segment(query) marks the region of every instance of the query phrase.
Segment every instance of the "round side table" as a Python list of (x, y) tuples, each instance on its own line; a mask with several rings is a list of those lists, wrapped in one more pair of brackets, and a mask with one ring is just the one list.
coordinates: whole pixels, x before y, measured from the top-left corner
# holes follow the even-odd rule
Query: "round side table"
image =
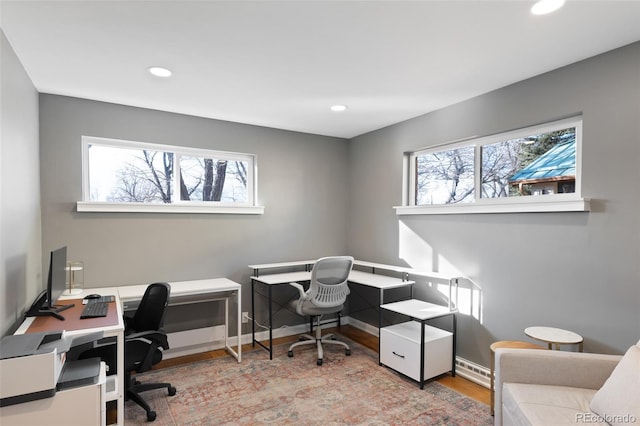
[(550, 327), (534, 326), (536, 327), (529, 327), (524, 330), (525, 334), (533, 339), (542, 341), (547, 343), (549, 349), (554, 349), (559, 350), (561, 345), (578, 345), (578, 351), (583, 352), (583, 337), (580, 335), (571, 331)]
[(491, 415), (494, 415), (495, 394), (494, 387), (494, 379), (495, 357), (495, 350), (499, 348), (529, 349), (540, 349), (544, 350), (545, 348), (542, 346), (532, 343), (520, 341), (497, 341), (490, 345), (490, 350), (491, 352), (490, 357), (491, 375), (490, 373), (491, 393)]

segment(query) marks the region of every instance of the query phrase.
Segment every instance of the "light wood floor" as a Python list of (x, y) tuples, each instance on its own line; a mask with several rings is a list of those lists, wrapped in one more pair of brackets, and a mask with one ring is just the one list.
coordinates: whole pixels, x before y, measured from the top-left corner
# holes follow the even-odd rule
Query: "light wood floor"
[[(440, 383), (485, 404), (490, 405), (490, 390), (459, 376), (453, 377), (449, 374), (447, 374), (435, 379)], [(326, 332), (335, 332), (343, 335), (377, 352), (378, 350), (378, 337), (372, 335), (364, 331), (348, 325), (344, 325), (337, 329), (327, 329)], [(224, 349), (197, 354), (165, 360), (155, 366), (154, 369), (170, 367), (171, 366), (224, 356), (229, 356)], [(291, 336), (274, 340), (274, 344), (288, 343), (297, 340), (297, 336)], [(255, 348), (249, 343), (248, 345), (243, 345), (242, 352), (249, 352), (253, 350), (258, 350), (265, 351), (261, 348)]]

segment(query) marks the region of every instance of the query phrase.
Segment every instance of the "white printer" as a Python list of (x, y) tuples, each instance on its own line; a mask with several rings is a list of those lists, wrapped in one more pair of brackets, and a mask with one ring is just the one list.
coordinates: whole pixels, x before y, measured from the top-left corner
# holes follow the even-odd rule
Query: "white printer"
[(88, 363), (78, 361), (69, 363), (65, 368), (67, 354), (71, 348), (93, 342), (101, 338), (103, 333), (99, 332), (73, 338), (66, 336), (64, 332), (47, 332), (4, 336), (0, 342), (0, 403), (0, 407), (51, 397), (64, 385), (65, 369), (69, 370), (66, 375), (76, 381), (84, 377), (91, 381), (94, 371), (99, 371), (99, 359), (93, 360), (89, 369), (85, 372), (78, 373), (78, 367), (85, 369)]

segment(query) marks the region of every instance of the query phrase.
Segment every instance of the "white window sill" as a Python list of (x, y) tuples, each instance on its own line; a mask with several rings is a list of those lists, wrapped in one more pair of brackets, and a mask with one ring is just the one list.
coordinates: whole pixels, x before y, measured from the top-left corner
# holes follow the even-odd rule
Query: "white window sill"
[(524, 213), (547, 212), (586, 212), (590, 211), (590, 199), (580, 198), (550, 197), (546, 199), (542, 198), (547, 196), (533, 197), (519, 198), (517, 202), (513, 199), (483, 201), (475, 203), (435, 205), (413, 206), (395, 206), (396, 215), (422, 215), (445, 214), (470, 214), (493, 213)]
[(254, 214), (259, 215), (264, 214), (264, 206), (244, 206), (222, 205), (197, 205), (175, 204), (158, 204), (136, 203), (117, 203), (95, 202), (89, 202), (77, 201), (77, 212), (100, 212), (123, 213), (187, 213), (210, 214)]

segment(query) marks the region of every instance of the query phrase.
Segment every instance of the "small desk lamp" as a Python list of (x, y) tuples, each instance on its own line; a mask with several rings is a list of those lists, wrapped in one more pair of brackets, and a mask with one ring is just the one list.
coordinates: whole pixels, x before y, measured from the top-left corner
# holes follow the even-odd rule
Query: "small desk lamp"
[(74, 295), (81, 294), (83, 290), (84, 279), (83, 274), (84, 269), (82, 261), (69, 261), (66, 268), (67, 272), (67, 279), (68, 287), (63, 294), (66, 295)]

